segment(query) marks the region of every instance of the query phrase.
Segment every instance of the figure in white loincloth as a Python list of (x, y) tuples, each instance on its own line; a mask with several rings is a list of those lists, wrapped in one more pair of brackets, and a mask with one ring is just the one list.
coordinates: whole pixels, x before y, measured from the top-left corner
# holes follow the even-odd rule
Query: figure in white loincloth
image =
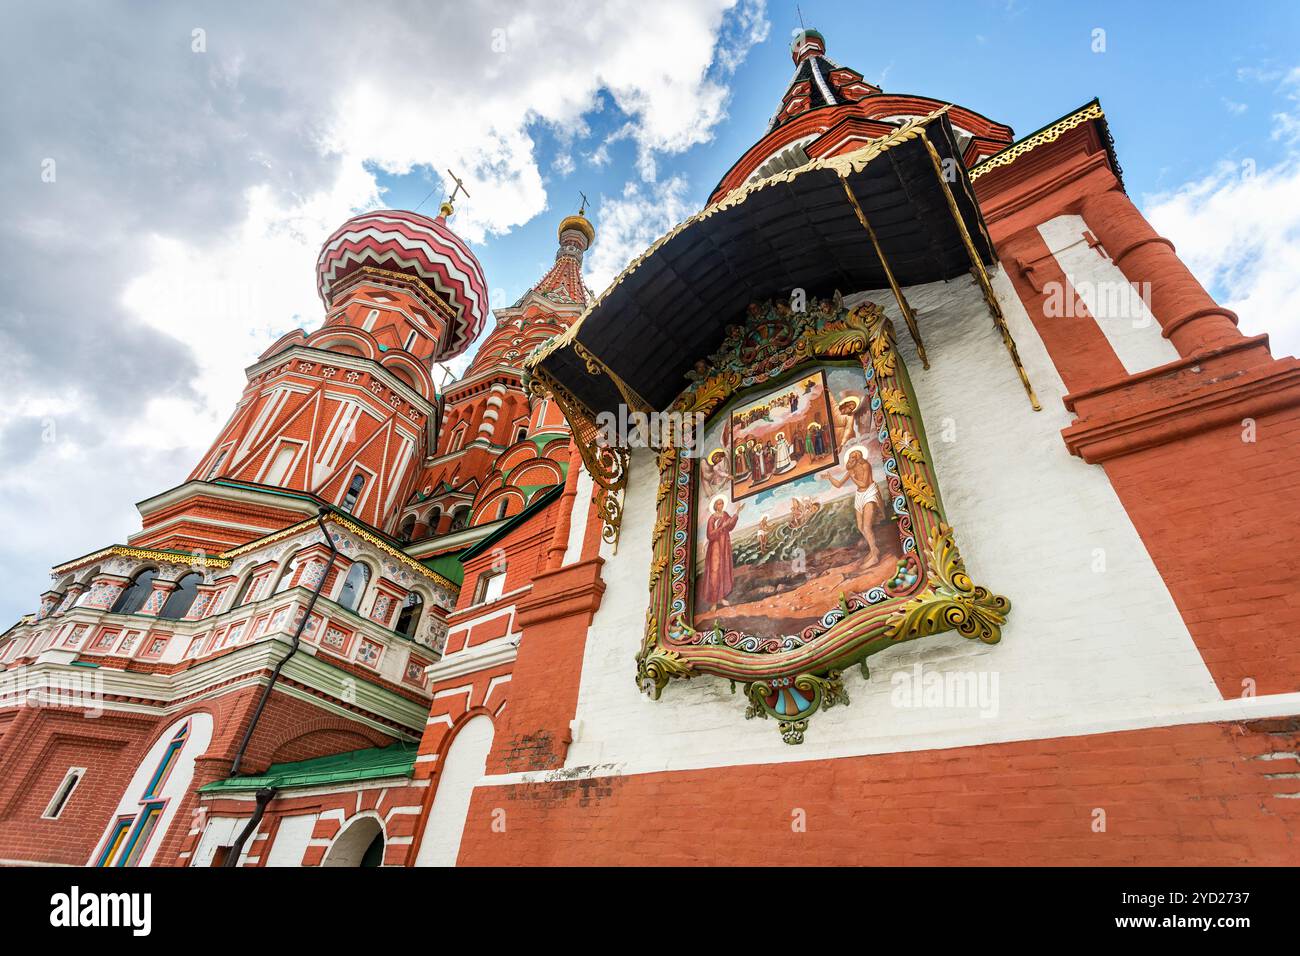
[(873, 468), (862, 449), (854, 448), (849, 454), (844, 466), (845, 476), (838, 480), (825, 471), (819, 475), (837, 488), (841, 488), (851, 479), (855, 485), (854, 506), (857, 526), (867, 544), (869, 551), (866, 560), (866, 565), (872, 565), (878, 560), (879, 552), (875, 537), (874, 522), (878, 507), (883, 512), (883, 502), (874, 478)]

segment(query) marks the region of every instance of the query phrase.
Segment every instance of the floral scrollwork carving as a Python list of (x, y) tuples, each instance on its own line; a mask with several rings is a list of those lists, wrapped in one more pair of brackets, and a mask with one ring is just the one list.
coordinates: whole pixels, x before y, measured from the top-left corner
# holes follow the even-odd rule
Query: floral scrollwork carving
[(956, 547), (952, 528), (941, 524), (932, 537), (928, 561), (931, 586), (903, 605), (888, 622), (886, 636), (895, 640), (906, 640), (954, 629), (963, 636), (990, 644), (997, 643), (1011, 607), (1010, 600), (972, 582)]

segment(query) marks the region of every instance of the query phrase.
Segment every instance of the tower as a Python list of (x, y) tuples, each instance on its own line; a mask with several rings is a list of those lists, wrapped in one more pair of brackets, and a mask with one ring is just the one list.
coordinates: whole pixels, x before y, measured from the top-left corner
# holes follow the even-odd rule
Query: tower
[[(452, 206), (445, 204), (436, 219), (396, 210), (369, 211), (349, 219), (324, 242), (317, 263), (318, 289), (327, 314), (315, 332), (292, 331), (267, 349), (247, 371), (247, 384), (235, 411), (182, 487), (142, 506), (143, 530), (131, 539), (132, 545), (210, 551), (243, 544), (285, 518), (282, 491), (296, 492), (335, 506), (386, 532), (396, 531), (398, 512), (414, 487), (419, 467), (438, 441), (439, 404), (431, 366), (461, 354), (476, 337), (488, 312), (486, 285), (478, 260), (447, 225)], [(229, 521), (232, 497), (245, 501), (243, 522)]]
[(504, 519), (520, 512), (543, 489), (562, 483), (568, 459), (567, 444), (568, 427), (557, 405), (546, 400), (531, 402), (523, 386), (522, 367), (524, 359), (547, 339), (564, 331), (581, 313), (592, 297), (581, 276), (583, 256), (596, 236), (592, 225), (581, 211), (560, 222), (554, 265), (512, 305), (495, 311), (496, 324), (483, 341), (464, 375), (445, 389), (443, 426), (436, 453), (429, 458), (403, 513), (401, 537), (416, 541)]

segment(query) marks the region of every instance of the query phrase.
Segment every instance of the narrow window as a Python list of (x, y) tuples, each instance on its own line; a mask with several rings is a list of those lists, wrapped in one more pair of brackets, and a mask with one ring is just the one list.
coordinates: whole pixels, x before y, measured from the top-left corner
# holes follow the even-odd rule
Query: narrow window
[(371, 309), (363, 322), (362, 326), (365, 330), (370, 331), (372, 330), (380, 314), (380, 309)]
[(206, 476), (209, 480), (216, 476), (228, 456), (229, 447), (222, 449)]
[(278, 486), (283, 484), (289, 472), (298, 449), (294, 444), (284, 443), (278, 447), (272, 460), (263, 477), (262, 483), (267, 485)]
[(295, 555), (285, 566), (281, 572), (274, 589), (272, 593), (278, 593), (289, 588), (299, 564), (299, 558)]
[(365, 484), (365, 475), (358, 471), (353, 477), (349, 485), (346, 493), (341, 505), (343, 511), (351, 513), (356, 504)]
[(397, 622), (395, 630), (399, 633), (409, 638), (414, 638), (420, 620), (423, 603), (421, 596), (413, 591), (408, 593), (407, 597)]
[(231, 611), (232, 610), (243, 605), (246, 600), (255, 577), (254, 573), (250, 571), (240, 585), (230, 606)]
[(497, 508), (496, 519), (498, 520), (505, 519), (509, 504), (509, 500), (508, 498), (502, 499)]
[(85, 768), (74, 768), (69, 769), (42, 816), (45, 819), (57, 819), (60, 815), (85, 772)]
[(404, 349), (409, 352), (413, 352), (415, 346), (418, 339), (418, 333), (415, 331), (411, 331), (404, 346)]
[(410, 515), (405, 519), (400, 527), (398, 537), (399, 541), (403, 543), (409, 543), (413, 538), (416, 519), (414, 515)]
[(474, 604), (488, 603), (500, 597), (504, 590), (505, 576), (504, 570), (497, 572), (488, 572), (480, 575), (476, 584)]
[(357, 611), (362, 596), (367, 586), (370, 574), (368, 566), (361, 562), (355, 562), (348, 573), (338, 599), (339, 604), (351, 610)]

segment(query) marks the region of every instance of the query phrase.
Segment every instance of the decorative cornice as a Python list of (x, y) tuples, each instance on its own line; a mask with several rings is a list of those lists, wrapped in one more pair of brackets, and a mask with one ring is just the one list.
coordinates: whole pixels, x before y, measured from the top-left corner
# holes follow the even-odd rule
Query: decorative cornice
[[(340, 526), (404, 565), (407, 569), (441, 585), (452, 592), (456, 592), (459, 586), (437, 572), (432, 570), (357, 522), (338, 513), (331, 511), (324, 516), (326, 521)], [(252, 552), (275, 542), (297, 534), (314, 526), (317, 518), (312, 517), (275, 533), (222, 553), (222, 558), (231, 559)]]
[(108, 557), (115, 556), (179, 565), (189, 565), (223, 568), (229, 567), (231, 561), (224, 556), (210, 555), (204, 552), (183, 552), (138, 548), (121, 545), (113, 545), (52, 568), (51, 573), (56, 576), (78, 568), (88, 563)]
[(1028, 153), (1042, 146), (1055, 141), (1067, 132), (1089, 121), (1096, 120), (1104, 120), (1104, 113), (1098, 103), (1094, 101), (1082, 109), (1031, 135), (999, 152), (979, 163), (969, 171), (969, 179), (973, 182), (994, 169), (1009, 165)]
[(429, 677), (431, 685), (470, 674), (478, 673), (491, 668), (513, 663), (517, 656), (518, 638), (506, 636), (447, 655), (441, 660), (425, 668), (425, 674)]

